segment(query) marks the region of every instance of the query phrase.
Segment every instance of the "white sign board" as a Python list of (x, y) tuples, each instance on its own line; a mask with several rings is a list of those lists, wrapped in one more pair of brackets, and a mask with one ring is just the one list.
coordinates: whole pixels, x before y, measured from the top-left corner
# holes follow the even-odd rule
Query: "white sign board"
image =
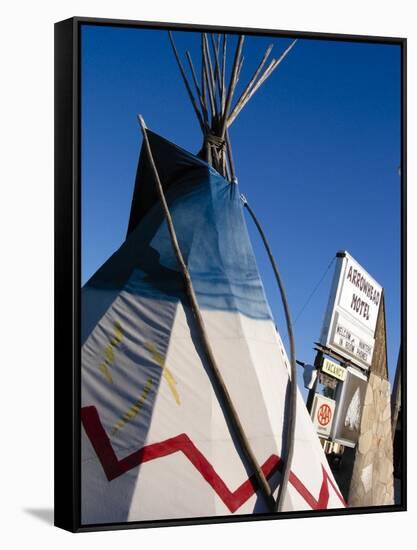
[(367, 384), (367, 379), (365, 375), (351, 367), (347, 367), (346, 378), (343, 384), (339, 384), (336, 393), (336, 413), (331, 432), (331, 437), (333, 441), (349, 447), (355, 447), (359, 436), (362, 413), (364, 403)]
[(359, 366), (369, 368), (371, 364), (375, 340), (374, 336), (382, 292), (382, 287), (346, 252), (337, 254), (337, 263), (328, 305), (320, 339), (321, 344), (328, 347)]
[(328, 438), (329, 437), (333, 421), (335, 406), (335, 401), (319, 394), (315, 394), (311, 411), (312, 420), (317, 432), (320, 436)]

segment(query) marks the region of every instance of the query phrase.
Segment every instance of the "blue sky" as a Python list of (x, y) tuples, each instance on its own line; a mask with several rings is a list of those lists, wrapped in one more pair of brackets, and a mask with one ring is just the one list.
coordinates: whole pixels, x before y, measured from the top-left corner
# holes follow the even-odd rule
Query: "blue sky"
[[(392, 45), (302, 39), (244, 109), (230, 130), (240, 189), (246, 196), (261, 222), (269, 239), (284, 279), (292, 315), (294, 320), (337, 251), (347, 249), (385, 289), (389, 370), (392, 381), (398, 354), (400, 338), (400, 179), (398, 173), (400, 158), (400, 46)], [(93, 26), (82, 26), (82, 277), (83, 284), (120, 245), (125, 237), (141, 139), (136, 114), (142, 113), (149, 128), (188, 150), (196, 152), (202, 144), (201, 132), (174, 60), (166, 31)], [(314, 358), (313, 344), (319, 337), (334, 268), (334, 263), (295, 325), (297, 356), (301, 361), (312, 362)], [(276, 284), (260, 239), (248, 217), (248, 225), (267, 295), (277, 324), (285, 343), (285, 324)], [(246, 84), (268, 45), (273, 43), (275, 56), (289, 44), (290, 39), (248, 36), (244, 46), (245, 61), (237, 92)], [(189, 48), (195, 64), (199, 56), (199, 35), (178, 30), (174, 35), (180, 53)]]

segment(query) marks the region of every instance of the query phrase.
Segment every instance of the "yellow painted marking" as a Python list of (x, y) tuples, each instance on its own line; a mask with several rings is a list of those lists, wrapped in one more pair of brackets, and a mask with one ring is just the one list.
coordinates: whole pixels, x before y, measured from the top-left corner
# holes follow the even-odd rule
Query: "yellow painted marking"
[(147, 350), (151, 353), (152, 357), (157, 364), (162, 368), (164, 368), (165, 358), (166, 357), (159, 352), (158, 352), (154, 344), (150, 342), (145, 342), (144, 345)]
[(176, 388), (177, 383), (171, 372), (166, 368), (164, 368), (163, 371), (163, 375), (165, 379), (168, 384), (172, 394), (177, 404), (180, 405), (180, 400), (178, 392)]
[(145, 342), (144, 345), (147, 350), (151, 353), (152, 357), (157, 364), (162, 368), (164, 377), (177, 404), (180, 405), (180, 400), (178, 392), (176, 387), (177, 383), (172, 373), (165, 365), (165, 356), (160, 353), (156, 348), (154, 344), (150, 342)]
[(142, 408), (150, 392), (153, 385), (153, 380), (150, 376), (146, 382), (144, 387), (138, 399), (128, 410), (115, 425), (112, 429), (111, 434), (114, 435), (118, 430), (122, 428), (130, 421), (135, 418)]
[(106, 362), (104, 362), (100, 364), (99, 369), (100, 371), (105, 377), (109, 383), (113, 383), (113, 381), (110, 370)]
[(109, 383), (113, 383), (113, 381), (110, 369), (114, 361), (114, 348), (119, 346), (123, 339), (123, 332), (120, 323), (116, 321), (113, 325), (114, 329), (114, 335), (107, 346), (105, 347), (104, 352), (105, 357), (103, 362), (100, 364), (99, 369), (100, 371), (105, 377)]
[(109, 363), (113, 363), (114, 359), (114, 355), (112, 343), (110, 343), (106, 346), (105, 351), (106, 361)]
[(120, 324), (116, 321), (114, 324), (114, 336), (111, 342), (113, 346), (117, 346), (122, 342), (123, 338), (123, 332)]

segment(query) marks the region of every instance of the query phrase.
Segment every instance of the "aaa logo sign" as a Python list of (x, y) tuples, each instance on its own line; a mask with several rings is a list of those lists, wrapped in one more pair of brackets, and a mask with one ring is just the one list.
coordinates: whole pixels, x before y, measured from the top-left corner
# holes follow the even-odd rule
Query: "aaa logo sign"
[(330, 423), (332, 415), (332, 412), (330, 407), (326, 404), (322, 404), (319, 408), (317, 414), (317, 418), (318, 422), (322, 427), (326, 426)]
[(334, 415), (335, 407), (335, 401), (319, 394), (316, 394), (313, 401), (313, 406), (311, 412), (311, 417), (317, 432), (321, 437), (329, 437)]

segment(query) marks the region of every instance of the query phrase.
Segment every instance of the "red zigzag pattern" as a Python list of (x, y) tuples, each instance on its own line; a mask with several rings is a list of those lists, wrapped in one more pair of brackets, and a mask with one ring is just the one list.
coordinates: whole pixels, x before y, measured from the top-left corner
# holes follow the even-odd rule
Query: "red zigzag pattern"
[[(81, 419), (85, 430), (91, 442), (100, 461), (108, 480), (111, 481), (131, 469), (143, 463), (181, 451), (210, 485), (232, 513), (239, 509), (259, 488), (254, 474), (234, 491), (230, 490), (206, 458), (198, 449), (186, 434), (181, 434), (161, 442), (147, 445), (142, 448), (119, 460), (103, 427), (95, 405), (81, 408)], [(329, 501), (329, 483), (344, 506), (346, 506), (345, 501), (322, 464), (322, 474), (323, 478), (319, 496), (317, 501), (297, 476), (291, 471), (289, 481), (313, 510), (326, 509)], [(268, 480), (275, 472), (282, 470), (282, 460), (276, 455), (271, 455), (263, 465), (262, 470)]]

